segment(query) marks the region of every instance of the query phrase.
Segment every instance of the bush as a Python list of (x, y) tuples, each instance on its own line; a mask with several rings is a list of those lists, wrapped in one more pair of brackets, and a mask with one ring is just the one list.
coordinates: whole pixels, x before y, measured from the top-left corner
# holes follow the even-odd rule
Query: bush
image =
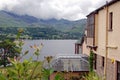
[[(43, 62), (39, 61), (38, 60), (39, 55), (43, 45), (41, 44), (38, 46), (36, 46), (36, 44), (32, 46), (30, 46), (33, 50), (34, 48), (34, 52), (33, 55), (37, 56), (37, 60), (35, 61), (33, 61), (31, 57), (29, 60), (25, 60), (22, 62), (20, 62), (20, 59), (27, 54), (28, 54), (29, 51), (26, 51), (24, 54), (23, 52), (21, 58), (19, 55), (19, 57), (16, 55), (15, 54), (16, 52), (20, 54), (21, 54), (22, 48), (23, 43), (19, 38), (21, 34), (21, 32), (19, 32), (17, 36), (17, 38), (16, 42), (12, 41), (10, 41), (6, 40), (1, 42), (1, 45), (1, 46), (4, 50), (4, 52), (3, 50), (4, 54), (8, 54), (8, 55), (4, 55), (4, 57), (7, 57), (3, 59), (4, 63), (6, 61), (11, 63), (13, 65), (10, 67), (2, 68), (0, 74), (0, 79), (3, 80), (48, 80), (51, 73), (53, 73), (53, 69), (50, 68), (46, 69), (43, 67)], [(11, 54), (9, 54), (7, 53), (11, 51)], [(4, 44), (2, 44), (3, 42), (7, 42)], [(2, 65), (2, 60), (1, 63)]]
[(94, 72), (89, 72), (91, 73), (87, 74), (84, 76), (82, 77), (86, 80), (103, 80)]

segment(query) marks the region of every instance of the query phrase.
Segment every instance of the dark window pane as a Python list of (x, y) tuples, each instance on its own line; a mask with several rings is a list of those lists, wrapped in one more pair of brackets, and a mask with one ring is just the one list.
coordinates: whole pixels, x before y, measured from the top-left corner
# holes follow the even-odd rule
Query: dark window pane
[(104, 67), (104, 60), (105, 60), (103, 56), (102, 58), (102, 67)]
[(111, 11), (109, 14), (109, 30), (112, 31), (113, 29), (113, 13)]
[(88, 15), (87, 24), (87, 37), (92, 38), (94, 37), (94, 22), (95, 24), (94, 19), (94, 14), (89, 16)]
[(117, 62), (117, 80), (120, 80), (120, 62)]

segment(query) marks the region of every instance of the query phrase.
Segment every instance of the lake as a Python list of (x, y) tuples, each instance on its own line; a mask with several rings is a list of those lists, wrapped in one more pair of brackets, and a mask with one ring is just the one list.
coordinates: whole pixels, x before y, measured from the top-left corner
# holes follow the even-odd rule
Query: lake
[(33, 60), (36, 60), (36, 58), (37, 57), (33, 56), (34, 49), (33, 49), (29, 47), (35, 45), (33, 44), (40, 45), (42, 42), (43, 46), (43, 47), (40, 53), (39, 60), (43, 60), (44, 58), (44, 56), (55, 56), (59, 54), (74, 54), (75, 50), (75, 42), (78, 40), (25, 40), (24, 43), (23, 48), (23, 52), (26, 52), (24, 51), (29, 50), (29, 54), (28, 54), (22, 59), (27, 59), (31, 57), (33, 57)]

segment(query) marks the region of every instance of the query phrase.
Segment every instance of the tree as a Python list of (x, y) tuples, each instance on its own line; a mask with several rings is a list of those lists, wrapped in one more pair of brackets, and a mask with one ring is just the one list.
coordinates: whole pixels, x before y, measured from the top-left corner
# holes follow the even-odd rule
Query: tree
[(10, 63), (7, 58), (7, 57), (12, 58), (16, 57), (14, 56), (18, 57), (20, 52), (20, 50), (19, 46), (17, 46), (15, 42), (13, 41), (15, 40), (11, 40), (7, 39), (8, 40), (4, 40), (0, 42), (0, 65), (4, 65), (5, 68), (6, 66), (6, 65)]

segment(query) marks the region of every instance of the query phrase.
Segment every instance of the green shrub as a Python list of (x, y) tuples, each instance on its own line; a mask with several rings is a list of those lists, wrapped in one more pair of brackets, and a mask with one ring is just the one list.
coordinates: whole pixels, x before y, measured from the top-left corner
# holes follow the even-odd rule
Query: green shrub
[(89, 68), (90, 72), (93, 72), (93, 51), (91, 49), (89, 59)]
[(84, 76), (82, 77), (86, 80), (103, 80), (94, 72), (89, 72), (91, 73), (87, 74)]
[[(38, 58), (40, 54), (40, 52), (43, 46), (41, 43), (40, 46), (36, 46), (36, 44), (32, 46), (30, 46), (33, 50), (34, 48), (34, 52), (33, 55), (37, 56), (37, 60), (35, 61), (33, 61), (31, 57), (29, 60), (25, 60), (22, 62), (20, 62), (20, 59), (27, 54), (28, 54), (29, 51), (26, 51), (24, 54), (23, 52), (21, 58), (16, 56), (11, 57), (7, 56), (6, 57), (4, 60), (5, 61), (7, 60), (8, 61), (13, 65), (10, 67), (8, 67), (0, 69), (1, 70), (0, 75), (0, 79), (5, 80), (48, 80), (50, 75), (51, 74), (53, 73), (53, 69), (49, 68), (50, 69), (45, 69), (43, 66), (43, 62), (39, 61)], [(21, 29), (17, 36), (17, 38), (15, 42), (13, 41), (11, 42), (7, 40), (7, 43), (3, 45), (1, 43), (2, 48), (3, 46), (5, 50), (7, 49), (9, 51), (8, 49), (9, 45), (13, 45), (9, 47), (11, 47), (10, 50), (12, 49), (14, 51), (19, 53), (20, 54), (21, 54), (22, 48), (23, 43), (19, 38), (21, 34)], [(15, 47), (12, 46), (14, 45)]]

